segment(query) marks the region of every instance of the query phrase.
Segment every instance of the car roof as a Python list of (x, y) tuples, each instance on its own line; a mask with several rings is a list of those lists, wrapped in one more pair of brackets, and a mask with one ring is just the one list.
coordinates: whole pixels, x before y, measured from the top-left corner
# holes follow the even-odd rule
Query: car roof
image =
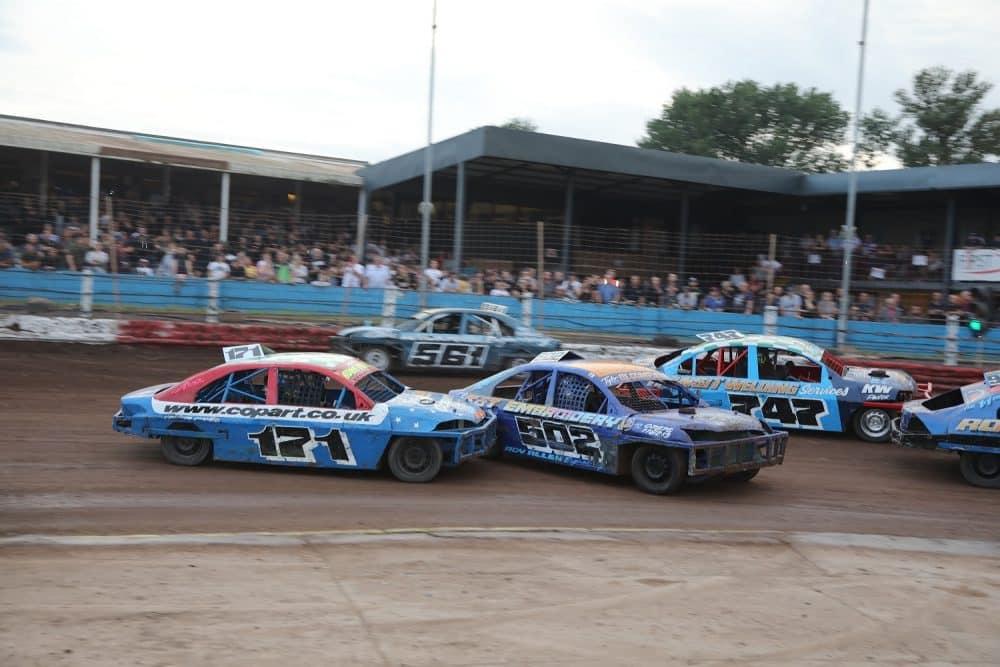
[(434, 308), (424, 309), (414, 314), (412, 317), (427, 317), (441, 313), (471, 313), (479, 315), (495, 317), (511, 321), (517, 324), (521, 324), (508, 313), (504, 313), (496, 311), (465, 307), (453, 308), (443, 308)]
[(367, 363), (349, 355), (330, 353), (308, 352), (289, 352), (269, 354), (262, 357), (258, 357), (226, 362), (223, 366), (252, 364), (261, 365), (306, 364), (321, 367), (333, 371), (341, 369), (348, 365), (356, 365), (364, 367), (369, 367)]
[(705, 342), (686, 348), (686, 352), (710, 350), (726, 347), (743, 347), (751, 345), (776, 347), (818, 358), (822, 356), (825, 350), (821, 347), (807, 340), (788, 336), (759, 334), (752, 334), (731, 340)]

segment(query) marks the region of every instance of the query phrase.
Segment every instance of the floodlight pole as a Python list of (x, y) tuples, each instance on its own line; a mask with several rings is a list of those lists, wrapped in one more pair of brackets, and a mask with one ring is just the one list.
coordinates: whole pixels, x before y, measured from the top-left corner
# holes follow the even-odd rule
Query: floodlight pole
[(842, 348), (846, 345), (850, 300), (849, 295), (853, 248), (853, 240), (856, 235), (855, 219), (856, 215), (857, 183), (857, 149), (861, 115), (866, 42), (869, 8), (869, 0), (863, 0), (863, 12), (861, 34), (859, 45), (859, 59), (852, 133), (851, 151), (846, 218), (843, 228), (843, 261), (840, 308), (837, 332), (837, 347)]
[(427, 127), (427, 144), (425, 149), (423, 195), (420, 209), (422, 220), (421, 235), (419, 288), (422, 296), (422, 301), (426, 299), (427, 279), (426, 271), (429, 265), (429, 241), (431, 220), (432, 176), (432, 140), (435, 68), (436, 9), (438, 0), (434, 0), (432, 12), (432, 31), (430, 63)]

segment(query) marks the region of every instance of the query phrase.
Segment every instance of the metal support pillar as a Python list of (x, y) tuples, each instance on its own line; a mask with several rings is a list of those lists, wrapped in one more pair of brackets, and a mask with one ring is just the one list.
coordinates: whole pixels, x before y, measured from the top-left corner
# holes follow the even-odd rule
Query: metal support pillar
[(575, 188), (573, 180), (571, 176), (567, 182), (565, 196), (563, 222), (563, 234), (560, 263), (561, 269), (564, 275), (568, 275), (570, 267), (570, 252), (574, 211)]
[(163, 165), (162, 184), (162, 192), (161, 192), (164, 203), (169, 203), (171, 196), (171, 170), (170, 165)]
[(686, 284), (686, 267), (687, 239), (689, 223), (690, 207), (689, 193), (685, 192), (681, 194), (679, 219), (680, 235), (678, 249), (678, 275), (680, 284)]
[(943, 260), (943, 277), (944, 289), (946, 293), (951, 289), (953, 270), (955, 237), (956, 233), (956, 204), (955, 195), (950, 195), (947, 201), (944, 244), (942, 262)]
[(301, 219), (302, 191), (302, 181), (296, 181), (294, 185), (294, 202), (293, 211), (295, 223), (300, 225)]
[(454, 269), (457, 273), (461, 272), (463, 257), (463, 237), (466, 207), (466, 184), (465, 161), (458, 162), (457, 169), (454, 222), (454, 238), (453, 253)]
[(228, 240), (229, 222), (230, 186), (230, 173), (223, 171), (221, 181), (220, 204), (219, 233), (219, 241), (225, 244)]
[(91, 162), (91, 177), (89, 207), (89, 237), (91, 241), (96, 241), (99, 236), (99, 214), (101, 173), (100, 158), (96, 157), (92, 157)]
[(39, 213), (44, 218), (47, 213), (47, 204), (49, 185), (49, 155), (48, 151), (40, 151), (39, 179)]
[(363, 187), (359, 189), (357, 212), (357, 223), (355, 253), (358, 262), (364, 263), (365, 259), (366, 239), (367, 211), (369, 196), (367, 189)]

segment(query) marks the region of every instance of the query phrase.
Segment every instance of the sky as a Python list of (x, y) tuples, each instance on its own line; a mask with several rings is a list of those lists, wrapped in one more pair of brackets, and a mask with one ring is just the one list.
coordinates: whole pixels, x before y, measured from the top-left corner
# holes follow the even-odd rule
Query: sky
[[(426, 142), (432, 0), (301, 1), (141, 0), (0, 0), (0, 113), (132, 131), (374, 161), (419, 148)], [(503, 1), (439, 0), (433, 137), (440, 140), (483, 125), (498, 125), (515, 116), (531, 118), (542, 132), (633, 145), (676, 88), (703, 88), (749, 77), (765, 83), (792, 82), (832, 93), (845, 109), (853, 111), (862, 0), (509, 0)], [(1000, 0), (871, 0), (864, 109), (880, 106), (894, 113), (893, 90), (906, 86), (919, 68), (940, 64), (955, 69), (973, 69), (1000, 86), (996, 39), (1000, 31)], [(1000, 92), (993, 90), (986, 102), (1000, 107)]]

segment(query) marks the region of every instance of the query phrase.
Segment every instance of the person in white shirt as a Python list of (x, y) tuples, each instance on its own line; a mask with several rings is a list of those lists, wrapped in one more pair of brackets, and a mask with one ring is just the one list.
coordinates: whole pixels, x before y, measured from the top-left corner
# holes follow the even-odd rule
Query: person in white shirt
[(292, 259), (290, 265), (290, 271), (292, 282), (295, 284), (305, 284), (308, 282), (309, 268), (302, 260), (301, 256), (297, 253), (292, 255)]
[(507, 283), (503, 282), (497, 282), (491, 290), (490, 292), (490, 296), (510, 296)]
[(449, 273), (439, 281), (439, 289), (443, 292), (454, 293), (459, 291), (459, 282), (455, 273)]
[(107, 252), (105, 252), (101, 243), (95, 242), (91, 250), (88, 250), (85, 255), (85, 262), (86, 266), (99, 273), (106, 273), (107, 271), (110, 258)]
[(367, 287), (381, 289), (388, 287), (391, 280), (392, 273), (389, 267), (385, 265), (383, 257), (376, 255), (373, 259), (372, 263), (367, 265), (365, 269), (365, 275), (367, 282)]
[(439, 262), (436, 260), (430, 260), (429, 266), (424, 270), (424, 274), (427, 280), (427, 287), (435, 291), (440, 291), (440, 282), (444, 274), (439, 267)]
[(365, 268), (358, 262), (356, 257), (352, 255), (345, 264), (343, 268), (343, 273), (341, 283), (341, 287), (362, 287), (365, 275)]
[(207, 270), (208, 278), (214, 280), (222, 280), (228, 278), (231, 271), (231, 267), (225, 260), (224, 256), (220, 254), (216, 256), (214, 261), (210, 262), (207, 266)]

